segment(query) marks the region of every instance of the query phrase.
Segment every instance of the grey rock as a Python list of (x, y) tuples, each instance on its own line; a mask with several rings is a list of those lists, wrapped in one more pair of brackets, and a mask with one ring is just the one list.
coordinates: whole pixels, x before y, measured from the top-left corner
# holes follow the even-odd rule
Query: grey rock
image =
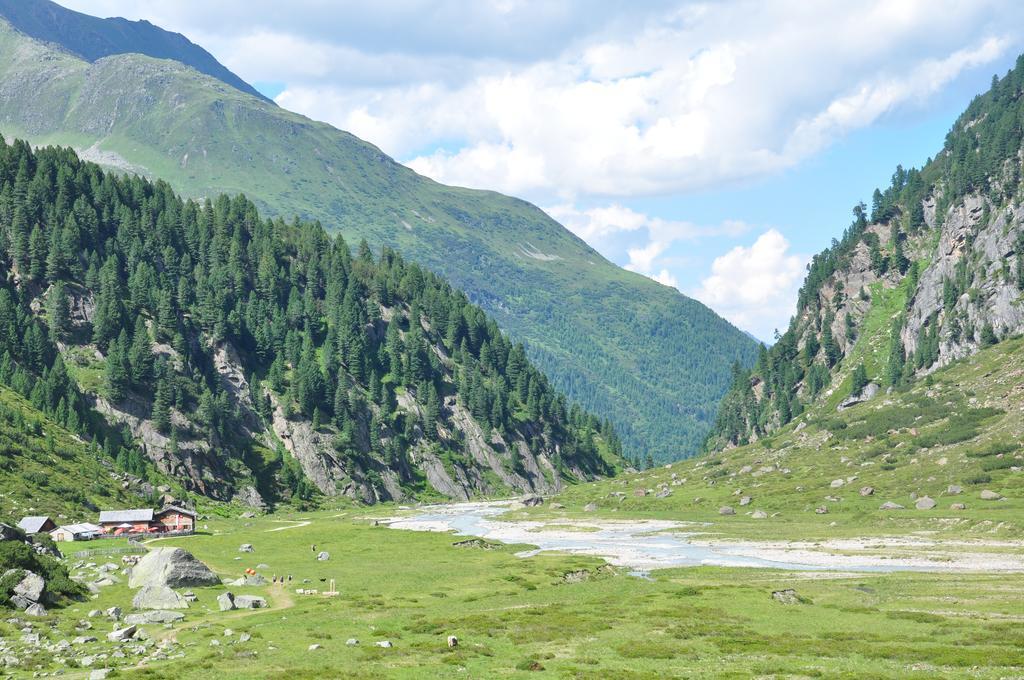
[(831, 481), (830, 488), (839, 488), (845, 485), (845, 479), (836, 479)]
[(935, 500), (927, 496), (923, 496), (916, 501), (915, 506), (919, 510), (929, 510), (935, 508), (937, 504)]
[(958, 495), (962, 493), (962, 487), (958, 485), (949, 485), (946, 491), (947, 495)]
[(330, 553), (326, 551), (322, 551), (317, 554), (316, 560), (321, 561), (328, 561), (330, 558)]
[(374, 644), (377, 646), (383, 648), (390, 648), (393, 646), (391, 642), (387, 640), (382, 640), (384, 641), (379, 641)]
[(154, 610), (141, 613), (135, 613), (127, 615), (124, 620), (125, 623), (130, 625), (153, 624), (162, 624), (178, 622), (184, 619), (184, 614), (175, 611), (161, 610)]
[(769, 516), (765, 511), (761, 510), (755, 510), (752, 514), (752, 519), (765, 519)]
[(231, 592), (225, 592), (217, 597), (217, 601), (220, 611), (227, 611), (235, 609), (234, 596)]
[(965, 510), (967, 506), (963, 503), (953, 503), (949, 506), (951, 510)]
[(719, 514), (723, 516), (731, 516), (736, 514), (734, 509), (730, 506), (722, 506), (719, 510)]
[(31, 602), (39, 602), (45, 588), (45, 582), (42, 577), (30, 571), (25, 571), (22, 580), (14, 586), (13, 593)]
[(42, 604), (38, 603), (34, 603), (25, 609), (25, 614), (31, 616), (38, 617), (45, 616), (47, 612), (46, 608)]
[(310, 645), (309, 644), (308, 651), (313, 651), (321, 649), (323, 647), (319, 644), (315, 643)]
[(248, 609), (265, 608), (267, 605), (266, 599), (260, 596), (248, 595), (239, 595), (234, 598), (234, 604), (237, 609)]
[(522, 504), (527, 507), (537, 507), (543, 504), (544, 500), (542, 497), (534, 495), (535, 496), (528, 496), (522, 499)]
[(101, 669), (95, 669), (91, 671), (89, 676), (89, 680), (105, 680), (108, 676), (112, 669), (106, 668)]
[(115, 606), (109, 608), (104, 612), (107, 617), (115, 620), (119, 620), (122, 615), (122, 608)]
[(186, 609), (190, 606), (183, 597), (167, 586), (163, 585), (146, 585), (140, 589), (133, 599), (132, 605), (136, 609)]
[(859, 492), (860, 496), (865, 497), (873, 495), (875, 491), (873, 487), (869, 486), (863, 486)]
[(132, 569), (128, 585), (133, 588), (154, 584), (172, 587), (203, 586), (220, 584), (220, 579), (208, 567), (182, 548), (157, 548), (146, 554)]
[(782, 604), (791, 605), (800, 604), (801, 602), (800, 598), (794, 589), (784, 589), (782, 590), (773, 591), (771, 595), (772, 599)]
[(739, 503), (740, 506), (745, 506), (749, 505), (752, 501), (752, 498), (749, 496), (744, 496), (740, 498)]
[(77, 645), (81, 645), (96, 642), (97, 638), (93, 636), (78, 636), (72, 639), (72, 644)]
[(254, 548), (252, 544), (242, 544), (239, 548), (239, 552), (250, 553), (254, 552)]
[(247, 575), (228, 582), (227, 585), (238, 587), (247, 586), (262, 586), (267, 584), (267, 580), (261, 574), (256, 574), (252, 575)]
[(598, 508), (598, 506), (594, 503), (589, 503), (584, 506), (583, 510), (586, 512), (595, 512)]
[(107, 640), (114, 642), (120, 642), (130, 640), (135, 635), (137, 628), (134, 624), (126, 627), (117, 629), (107, 634)]
[(1002, 495), (996, 492), (986, 489), (980, 492), (980, 498), (983, 500), (1000, 500), (1004, 497)]
[(820, 515), (827, 514), (828, 514), (828, 510), (827, 506), (822, 505), (815, 508), (815, 513)]
[(897, 510), (904, 509), (904, 506), (891, 501), (887, 501), (880, 506), (880, 510)]
[(241, 643), (245, 643), (250, 641), (251, 639), (251, 634), (247, 633), (248, 632), (244, 632), (239, 635), (239, 642)]
[(350, 638), (346, 641), (346, 645), (351, 646), (355, 646), (359, 644), (359, 640), (355, 638)]
[(447, 636), (447, 646), (450, 648), (454, 648), (458, 646), (459, 642), (458, 638), (453, 635)]

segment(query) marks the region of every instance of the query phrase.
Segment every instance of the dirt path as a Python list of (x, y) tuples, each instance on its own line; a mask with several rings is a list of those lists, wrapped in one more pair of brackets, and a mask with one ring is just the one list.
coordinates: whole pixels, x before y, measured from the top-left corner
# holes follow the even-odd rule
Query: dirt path
[(274, 532), (303, 527), (312, 524), (312, 520), (273, 520), (277, 522), (296, 522), (288, 526), (277, 527), (277, 528), (265, 530), (265, 532)]

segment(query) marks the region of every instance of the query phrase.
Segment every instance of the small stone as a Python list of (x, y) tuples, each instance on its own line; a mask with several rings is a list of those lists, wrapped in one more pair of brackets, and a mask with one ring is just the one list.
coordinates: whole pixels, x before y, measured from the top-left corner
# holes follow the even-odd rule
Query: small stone
[(819, 506), (815, 509), (815, 513), (821, 515), (827, 514), (828, 510), (827, 506), (822, 505), (824, 506)]
[(125, 641), (131, 639), (135, 634), (137, 630), (136, 625), (131, 625), (124, 628), (116, 629), (112, 632), (107, 634), (107, 640), (114, 642)]
[(240, 634), (239, 638), (239, 642), (241, 643), (245, 643), (250, 641), (251, 639), (251, 634), (247, 633), (248, 632), (244, 632)]
[(252, 544), (242, 544), (239, 548), (239, 552), (250, 553), (254, 552), (254, 548)]
[(89, 676), (89, 680), (105, 680), (108, 676), (112, 669), (102, 668), (104, 669), (95, 669), (91, 671)]
[(929, 510), (935, 508), (937, 504), (933, 499), (927, 496), (923, 496), (916, 501), (915, 506), (918, 510)]
[(589, 503), (584, 506), (583, 510), (586, 512), (595, 512), (598, 508), (598, 506), (594, 503)]
[(215, 638), (210, 640), (210, 646), (220, 646), (220, 640)]
[(740, 498), (739, 503), (740, 506), (745, 506), (749, 505), (752, 501), (752, 498), (749, 496), (744, 496)]
[(384, 641), (379, 641), (374, 644), (377, 646), (383, 648), (390, 648), (393, 646), (391, 642), (387, 640), (382, 640)]
[(986, 489), (980, 492), (980, 498), (983, 500), (1000, 500), (1004, 497), (1002, 495), (996, 492)]
[(875, 491), (873, 487), (869, 486), (863, 486), (859, 492), (860, 496), (865, 497), (873, 495)]
[(27, 607), (24, 613), (29, 616), (38, 617), (46, 616), (47, 612), (46, 608), (42, 604), (38, 603), (34, 603)]
[(87, 615), (90, 618), (95, 618), (101, 616), (103, 612), (101, 610), (93, 609), (95, 610), (90, 610)]
[(755, 510), (752, 515), (752, 519), (765, 519), (769, 516), (765, 511), (761, 510)]
[(887, 501), (880, 506), (880, 510), (899, 510), (904, 509), (904, 506), (891, 501)]
[(845, 485), (845, 480), (841, 479), (834, 479), (830, 484), (830, 488), (839, 488)]
[(320, 644), (315, 643), (310, 645), (309, 644), (308, 651), (312, 651), (321, 649), (322, 648)]
[(782, 604), (789, 605), (800, 604), (800, 599), (795, 590), (791, 589), (782, 589), (784, 590), (773, 591), (771, 595), (772, 599)]
[(72, 644), (77, 645), (87, 644), (89, 643), (96, 642), (97, 638), (93, 636), (78, 636), (72, 639)]
[(217, 600), (220, 611), (227, 611), (237, 609), (234, 600), (234, 595), (230, 592), (225, 592), (218, 596)]
[(347, 647), (348, 646), (354, 646), (359, 644), (359, 640), (355, 638), (349, 638), (346, 642)]
[(330, 553), (326, 551), (322, 551), (318, 553), (316, 559), (319, 561), (328, 561), (330, 558)]
[(951, 510), (965, 510), (966, 508), (965, 504), (963, 503), (953, 503), (949, 506)]
[(447, 636), (447, 646), (450, 648), (454, 648), (458, 646), (459, 642), (458, 638), (453, 635)]
[(725, 516), (731, 516), (736, 514), (734, 509), (730, 506), (722, 506), (719, 510), (719, 514)]
[(962, 487), (958, 485), (949, 485), (946, 491), (947, 495), (959, 495), (962, 491)]

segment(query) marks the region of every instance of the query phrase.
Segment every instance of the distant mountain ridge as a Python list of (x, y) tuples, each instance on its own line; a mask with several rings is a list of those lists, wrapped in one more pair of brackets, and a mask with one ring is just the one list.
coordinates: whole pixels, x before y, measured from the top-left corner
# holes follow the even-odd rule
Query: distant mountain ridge
[(375, 251), (384, 245), (444, 276), (490, 314), (567, 396), (588, 410), (613, 421), (629, 455), (665, 462), (697, 453), (730, 381), (732, 364), (752, 365), (758, 344), (702, 304), (642, 276), (617, 267), (532, 204), (495, 193), (444, 186), (419, 175), (355, 136), (287, 111), (176, 62), (137, 54), (116, 54), (92, 63), (38, 41), (0, 20), (0, 129), (6, 137), (73, 146), (85, 158), (113, 168), (166, 180), (187, 197), (200, 198), (221, 193), (245, 193), (265, 214), (318, 220), (330, 231), (367, 239)]
[(209, 53), (180, 34), (167, 31), (145, 21), (130, 21), (121, 17), (102, 19), (68, 9), (48, 0), (0, 0), (0, 15), (8, 20), (14, 28), (37, 40), (59, 45), (71, 53), (91, 62), (116, 54), (137, 53), (160, 59), (173, 59), (221, 81), (243, 92), (267, 99), (254, 88), (221, 64)]

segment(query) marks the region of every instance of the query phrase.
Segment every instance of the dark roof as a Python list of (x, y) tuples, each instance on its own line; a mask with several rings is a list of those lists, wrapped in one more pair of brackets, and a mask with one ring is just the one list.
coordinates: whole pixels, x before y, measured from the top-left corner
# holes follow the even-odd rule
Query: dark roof
[(154, 515), (153, 509), (145, 509), (113, 510), (99, 512), (99, 523), (147, 522), (152, 521)]
[(53, 522), (48, 516), (26, 516), (18, 523), (18, 527), (20, 528), (28, 534), (40, 533), (48, 522)]
[(196, 516), (196, 512), (180, 506), (167, 504), (155, 514), (158, 516), (171, 512), (175, 512), (195, 518)]

